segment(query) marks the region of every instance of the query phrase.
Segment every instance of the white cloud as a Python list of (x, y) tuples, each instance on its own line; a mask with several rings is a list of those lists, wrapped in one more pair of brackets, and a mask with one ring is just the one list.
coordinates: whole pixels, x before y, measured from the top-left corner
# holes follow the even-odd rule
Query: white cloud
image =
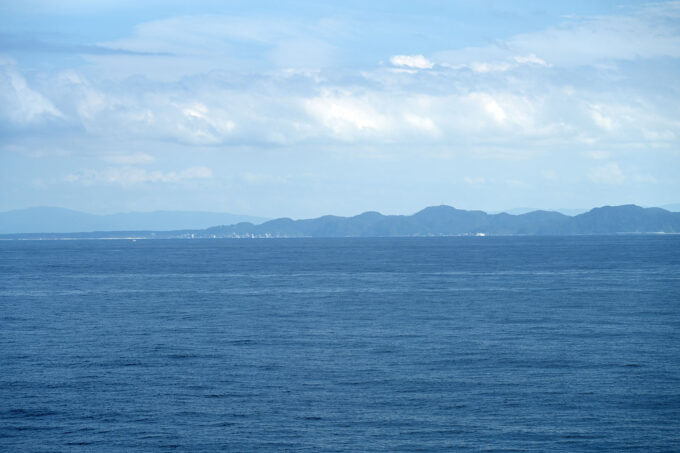
[(422, 130), (434, 135), (439, 135), (440, 131), (435, 122), (432, 118), (425, 116), (418, 115), (411, 113), (406, 113), (404, 116), (404, 121), (409, 125), (416, 129)]
[(331, 131), (336, 137), (344, 140), (351, 139), (358, 133), (374, 133), (388, 131), (392, 125), (390, 119), (376, 110), (373, 106), (372, 100), (366, 97), (360, 97), (343, 94), (327, 93), (321, 96), (309, 99), (304, 102), (305, 107), (309, 114)]
[(463, 137), (467, 140), (500, 140), (508, 134), (518, 137), (533, 137), (544, 136), (555, 131), (555, 126), (541, 124), (542, 118), (540, 106), (527, 97), (506, 93), (473, 92), (465, 94), (430, 95), (418, 94), (409, 94), (394, 96), (389, 92), (356, 92), (349, 90), (329, 90), (318, 96), (304, 101), (305, 113), (318, 125), (310, 124), (308, 137), (329, 138), (345, 141), (368, 141), (376, 143), (407, 143), (442, 142)]
[(514, 61), (520, 64), (533, 64), (541, 66), (549, 67), (550, 65), (543, 60), (544, 59), (539, 58), (534, 54), (530, 54), (525, 56), (517, 56), (513, 57)]
[(610, 116), (606, 115), (603, 111), (602, 106), (596, 105), (591, 107), (590, 113), (592, 118), (597, 125), (604, 130), (609, 132), (617, 128), (618, 126), (617, 122)]
[(506, 63), (499, 63), (477, 62), (472, 62), (467, 66), (475, 72), (482, 73), (499, 71), (501, 72), (509, 70), (512, 66)]
[(603, 166), (591, 169), (588, 175), (591, 180), (597, 183), (616, 185), (622, 184), (625, 180), (625, 176), (617, 163), (613, 162), (609, 162)]
[(556, 65), (568, 66), (592, 65), (612, 60), (633, 60), (665, 57), (680, 58), (680, 22), (668, 19), (680, 12), (680, 2), (669, 2), (640, 8), (632, 15), (624, 16), (575, 17), (567, 20), (559, 26), (535, 32), (519, 34), (489, 46), (464, 48), (440, 52), (435, 55), (434, 61), (454, 67), (471, 67), (474, 63), (479, 68), (490, 69), (511, 62), (547, 67)]
[[(552, 66), (533, 54), (525, 56), (517, 56), (501, 55), (499, 51), (494, 53), (498, 54), (496, 60), (491, 54), (489, 61), (481, 61), (475, 60), (473, 55), (468, 55), (464, 48), (457, 59), (458, 63), (445, 62), (441, 62), (441, 65), (455, 70), (468, 69), (479, 74), (501, 72), (499, 73), (510, 71), (516, 69), (522, 65), (536, 65), (544, 67)], [(443, 53), (445, 56), (447, 53)]]
[[(205, 145), (221, 143), (233, 135), (236, 125), (232, 118), (236, 114), (224, 109), (225, 102), (213, 92), (204, 92), (198, 93), (175, 86), (161, 88), (154, 83), (152, 89), (127, 88), (125, 84), (110, 86), (107, 92), (94, 86), (88, 79), (74, 71), (67, 71), (56, 76), (55, 83), (47, 86), (48, 90), (53, 90), (52, 96), (73, 121), (80, 123), (91, 135), (115, 137), (119, 140), (125, 138), (173, 140), (184, 143)], [(239, 93), (240, 100), (246, 97), (246, 93)], [(218, 94), (223, 95), (225, 90), (221, 89)], [(243, 116), (243, 110), (238, 113)]]
[[(199, 102), (193, 102), (187, 105), (183, 104), (172, 104), (182, 116), (181, 118), (171, 118), (165, 119), (175, 123), (178, 138), (183, 139), (191, 143), (202, 143), (209, 144), (222, 142), (223, 138), (231, 134), (237, 125), (229, 117), (230, 115), (218, 107), (210, 108), (204, 104)], [(167, 130), (167, 124), (162, 127)]]
[[(672, 89), (667, 96), (647, 96), (647, 88), (627, 82), (612, 88), (620, 73), (566, 71), (551, 60), (561, 52), (562, 40), (548, 53), (533, 48), (553, 32), (583, 34), (595, 24), (619, 25), (608, 31), (618, 36), (623, 23), (647, 32), (658, 15), (571, 20), (558, 28), (516, 36), (492, 46), (458, 49), (429, 57), (420, 54), (392, 56), (392, 68), (381, 65), (360, 70), (324, 71), (306, 68), (305, 57), (321, 49), (311, 60), (321, 61), (334, 50), (317, 36), (310, 49), (301, 45), (300, 36), (322, 32), (302, 23), (302, 31), (290, 31), (283, 25), (291, 22), (265, 20), (250, 27), (257, 20), (221, 16), (176, 18), (141, 24), (129, 38), (110, 43), (111, 47), (159, 54), (155, 56), (101, 55), (93, 67), (34, 78), (31, 88), (39, 114), (17, 108), (26, 117), (42, 118), (58, 115), (70, 126), (82, 127), (90, 137), (113, 142), (121, 140), (166, 141), (195, 146), (281, 146), (340, 143), (442, 145), (468, 150), (493, 149), (505, 155), (523, 155), (560, 146), (596, 147), (599, 151), (613, 145), (671, 147), (680, 135), (679, 111)], [(238, 65), (232, 50), (253, 47), (275, 65), (266, 69), (248, 64)], [(126, 74), (137, 76), (122, 80), (108, 74), (119, 58), (129, 58)], [(147, 63), (164, 76), (177, 68), (185, 77), (179, 80), (169, 73), (166, 84), (145, 76)], [(137, 158), (108, 156), (110, 162), (123, 165), (147, 164)], [(659, 28), (660, 37), (674, 36), (673, 25), (666, 24)]]
[(434, 64), (422, 55), (395, 55), (390, 58), (391, 64), (395, 66), (399, 66), (417, 69), (428, 69), (433, 68)]
[(50, 100), (30, 87), (26, 79), (20, 74), (14, 61), (0, 56), (0, 114), (16, 124), (27, 124), (39, 122), (51, 118), (62, 118), (63, 114), (56, 108)]
[(469, 97), (474, 101), (479, 102), (486, 113), (498, 123), (504, 123), (507, 117), (507, 115), (503, 108), (500, 106), (494, 97), (486, 93), (472, 93)]
[(158, 170), (151, 171), (143, 168), (125, 166), (123, 167), (115, 167), (102, 170), (85, 170), (67, 175), (64, 180), (71, 183), (79, 183), (84, 185), (103, 184), (117, 184), (125, 187), (145, 183), (177, 183), (185, 180), (204, 179), (209, 179), (213, 177), (211, 169), (206, 167), (191, 167), (178, 172), (172, 171), (166, 172)]
[(467, 69), (480, 74), (502, 73), (515, 69), (520, 65), (516, 62), (510, 61), (470, 61), (472, 62), (454, 64), (442, 62), (440, 66), (456, 70)]
[(256, 17), (228, 15), (205, 14), (174, 17), (146, 22), (138, 25), (130, 37), (98, 44), (103, 47), (139, 53), (139, 55), (89, 55), (85, 57), (110, 77), (122, 79), (137, 74), (142, 74), (155, 80), (176, 81), (184, 77), (218, 71), (260, 71), (266, 65), (284, 69), (289, 68), (318, 69), (328, 66), (335, 60), (337, 51), (334, 46), (324, 39), (328, 27), (338, 27), (329, 20), (307, 21), (269, 17)]
[[(640, 96), (623, 96), (614, 103), (609, 92), (596, 93), (571, 85), (567, 90), (542, 81), (527, 85), (514, 79), (466, 80), (447, 70), (414, 85), (412, 74), (389, 74), (378, 67), (375, 72), (364, 72), (365, 88), (354, 80), (352, 86), (304, 72), (263, 74), (259, 78), (242, 80), (235, 86), (230, 77), (218, 75), (186, 80), (177, 84), (151, 84), (140, 89), (133, 83), (108, 84), (106, 90), (74, 71), (58, 74), (55, 79), (45, 79), (42, 87), (58, 106), (66, 121), (82, 125), (89, 135), (112, 140), (166, 140), (189, 145), (216, 146), (231, 144), (289, 145), (307, 143), (360, 142), (379, 144), (394, 143), (433, 143), (464, 142), (473, 146), (476, 142), (495, 143), (508, 149), (519, 143), (526, 153), (531, 142), (549, 140), (550, 145), (573, 143), (603, 148), (607, 142), (648, 143), (653, 140), (656, 146), (668, 146), (680, 133), (676, 112), (658, 101), (625, 105), (620, 101), (639, 102)], [(131, 160), (112, 163), (129, 164), (144, 163)]]

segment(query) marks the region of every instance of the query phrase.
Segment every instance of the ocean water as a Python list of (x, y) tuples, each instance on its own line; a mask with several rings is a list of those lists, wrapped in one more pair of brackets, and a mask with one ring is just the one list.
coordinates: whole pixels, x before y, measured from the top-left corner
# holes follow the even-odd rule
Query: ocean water
[(0, 451), (39, 451), (571, 451), (680, 451), (680, 236), (664, 235), (577, 237), (455, 237), (451, 238), (98, 241), (0, 241)]

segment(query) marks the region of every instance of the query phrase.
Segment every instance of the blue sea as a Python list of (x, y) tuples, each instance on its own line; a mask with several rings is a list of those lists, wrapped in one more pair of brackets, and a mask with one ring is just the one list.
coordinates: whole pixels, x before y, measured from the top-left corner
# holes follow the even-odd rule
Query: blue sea
[(340, 239), (0, 241), (0, 450), (9, 452), (170, 451), (599, 451), (680, 451), (680, 235), (625, 235), (568, 237), (484, 237)]

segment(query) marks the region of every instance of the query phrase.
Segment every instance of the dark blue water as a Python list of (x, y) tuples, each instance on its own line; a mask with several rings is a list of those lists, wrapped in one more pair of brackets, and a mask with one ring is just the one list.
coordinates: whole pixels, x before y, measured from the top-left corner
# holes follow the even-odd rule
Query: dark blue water
[(680, 236), (541, 237), (458, 238), (142, 241), (33, 241), (0, 243), (0, 450), (5, 451), (399, 451), (680, 451)]

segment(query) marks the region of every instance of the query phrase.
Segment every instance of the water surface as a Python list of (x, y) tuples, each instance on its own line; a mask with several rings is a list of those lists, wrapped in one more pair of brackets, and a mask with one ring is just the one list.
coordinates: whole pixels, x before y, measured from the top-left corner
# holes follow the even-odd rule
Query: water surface
[(680, 451), (680, 236), (640, 236), (333, 239), (89, 241), (4, 241), (0, 245), (0, 450), (9, 451), (217, 451), (622, 451)]

